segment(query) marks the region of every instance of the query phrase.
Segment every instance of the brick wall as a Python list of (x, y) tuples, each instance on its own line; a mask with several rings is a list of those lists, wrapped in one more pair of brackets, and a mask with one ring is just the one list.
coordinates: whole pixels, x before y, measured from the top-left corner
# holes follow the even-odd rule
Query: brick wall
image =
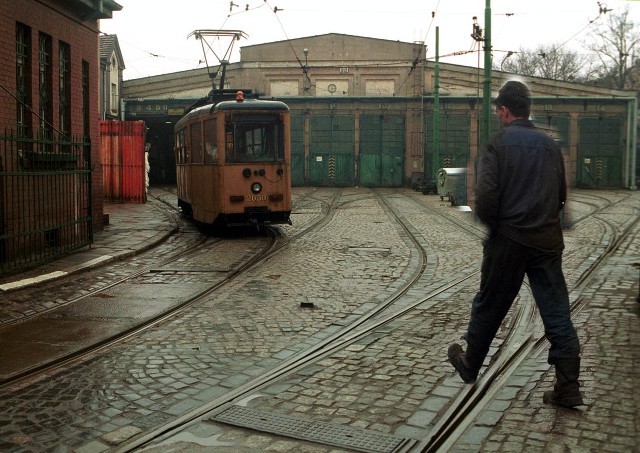
[[(81, 20), (80, 12), (74, 11), (67, 0), (19, 0), (19, 8), (14, 0), (0, 0), (0, 61), (4, 62), (0, 67), (0, 133), (6, 129), (16, 131), (16, 101), (12, 96), (16, 90), (16, 21), (31, 28), (31, 89), (32, 109), (37, 112), (39, 100), (38, 75), (38, 37), (40, 32), (48, 34), (52, 39), (51, 65), (53, 86), (52, 90), (53, 126), (58, 130), (59, 86), (58, 72), (59, 68), (58, 53), (60, 41), (70, 45), (71, 106), (71, 133), (73, 137), (83, 137), (82, 60), (88, 62), (90, 74), (89, 80), (90, 88), (89, 102), (90, 132), (93, 165), (92, 180), (94, 232), (103, 228), (103, 191), (100, 153), (99, 119), (99, 27), (97, 19)], [(38, 124), (38, 118), (34, 117), (31, 122), (34, 126)]]

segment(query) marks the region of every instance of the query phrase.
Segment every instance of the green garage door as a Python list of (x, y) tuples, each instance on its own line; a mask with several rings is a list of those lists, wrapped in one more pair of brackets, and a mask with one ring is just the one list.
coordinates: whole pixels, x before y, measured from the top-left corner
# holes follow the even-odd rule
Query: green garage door
[(353, 186), (355, 177), (354, 152), (354, 115), (312, 115), (310, 119), (310, 137), (309, 170), (309, 185), (326, 186)]
[(538, 128), (546, 133), (556, 141), (562, 147), (568, 152), (566, 149), (568, 146), (568, 140), (570, 124), (570, 120), (568, 115), (559, 115), (549, 116), (541, 115), (539, 116), (532, 116), (532, 120), (537, 128)]
[(405, 117), (400, 115), (360, 115), (360, 122), (359, 184), (366, 187), (401, 187), (403, 183), (404, 151), (405, 147)]
[(470, 141), (470, 117), (466, 114), (456, 114), (441, 113), (439, 120), (439, 150), (433, 150), (433, 112), (426, 115), (425, 124), (426, 138), (425, 147), (427, 151), (426, 155), (431, 165), (431, 179), (435, 180), (435, 174), (440, 168), (447, 167), (466, 167), (469, 159)]
[(623, 146), (622, 141), (623, 134), (622, 127), (622, 119), (618, 117), (584, 117), (579, 119), (579, 134), (576, 185), (583, 188), (622, 188), (622, 164), (621, 159)]

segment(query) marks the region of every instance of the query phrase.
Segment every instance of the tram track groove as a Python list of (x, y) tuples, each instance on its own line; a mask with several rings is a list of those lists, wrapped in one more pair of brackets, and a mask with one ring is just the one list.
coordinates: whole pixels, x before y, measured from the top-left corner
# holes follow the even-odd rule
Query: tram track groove
[[(261, 377), (232, 395), (228, 395), (190, 414), (183, 420), (177, 420), (172, 428), (156, 435), (160, 438), (182, 430), (185, 425), (223, 411), (231, 405), (288, 374), (294, 373), (308, 365), (341, 349), (410, 312), (419, 306), (424, 306), (438, 296), (479, 275), (479, 270), (472, 271), (460, 278), (446, 284), (422, 298), (395, 310), (389, 310), (393, 303), (401, 298), (422, 275), (426, 266), (427, 256), (415, 237), (417, 233), (400, 214), (391, 207), (381, 194), (376, 191), (375, 196), (390, 216), (394, 217), (416, 248), (420, 250), (422, 256), (420, 268), (397, 293), (358, 320), (314, 348), (291, 359), (290, 363), (285, 363), (270, 375)], [(430, 452), (433, 445), (433, 440), (441, 441), (441, 436), (449, 431), (453, 425), (459, 425), (461, 421), (461, 413), (467, 420), (470, 414), (476, 413), (485, 404), (480, 401), (488, 401), (487, 395), (493, 395), (498, 389), (491, 384), (499, 377), (505, 374), (505, 370), (515, 369), (531, 349), (531, 341), (530, 326), (535, 312), (532, 302), (527, 303), (519, 303), (514, 322), (515, 327), (511, 327), (494, 363), (489, 365), (480, 384), (469, 391), (461, 390), (457, 399), (452, 404), (449, 415), (445, 416), (444, 423), (431, 431), (427, 444)], [(477, 237), (482, 230), (465, 226), (464, 230)], [(152, 435), (134, 448), (145, 445), (154, 439)], [(447, 216), (443, 217), (459, 226), (461, 222), (455, 221)], [(117, 451), (121, 453), (133, 450), (129, 447)], [(409, 451), (423, 451), (412, 447)]]
[[(536, 322), (532, 317), (536, 311), (533, 301), (529, 300), (523, 307), (531, 307), (529, 321), (523, 325), (532, 329), (520, 340), (513, 341), (504, 351), (502, 345), (498, 359), (493, 366), (489, 366), (477, 383), (466, 392), (461, 393), (455, 402), (429, 437), (424, 439), (420, 443), (412, 452), (429, 453), (437, 452), (442, 453), (450, 450), (464, 433), (467, 428), (472, 425), (479, 412), (507, 382), (509, 378), (523, 361), (530, 356), (539, 357), (548, 349), (548, 343), (545, 336), (541, 332), (542, 327), (540, 321)], [(612, 255), (629, 232), (640, 222), (640, 217), (633, 222), (625, 226), (621, 234), (614, 234), (613, 239), (604, 243), (604, 251), (577, 280), (570, 291), (570, 296), (572, 300), (570, 308), (572, 317), (586, 307), (586, 301), (580, 295), (592, 276), (607, 258)], [(607, 224), (615, 233), (615, 225), (605, 219), (597, 219)], [(612, 203), (605, 203), (605, 207), (599, 207), (596, 211), (608, 208)], [(581, 221), (593, 216), (584, 216)]]
[[(418, 452), (447, 452), (455, 442), (473, 422), (479, 412), (506, 382), (510, 376), (529, 355), (538, 355), (547, 348), (545, 335), (536, 337), (533, 332), (540, 329), (541, 323), (534, 318), (537, 311), (529, 290), (526, 302), (516, 303), (515, 324), (509, 331), (507, 338), (501, 345), (497, 356), (484, 372), (482, 378), (470, 389), (461, 391), (446, 413), (430, 434), (411, 450)], [(605, 255), (600, 255), (596, 263), (592, 263), (587, 273), (582, 275), (576, 285), (580, 287), (587, 278), (614, 249), (621, 238), (616, 237), (614, 223), (603, 220), (614, 232), (612, 241), (607, 241)], [(476, 236), (480, 230), (469, 227), (456, 219), (450, 218), (454, 223)], [(571, 304), (572, 315), (578, 312), (584, 306), (579, 299)], [(601, 209), (607, 209), (612, 203), (606, 203)], [(580, 292), (579, 287), (571, 292)], [(528, 288), (528, 284), (525, 280), (524, 287)], [(585, 216), (581, 221), (591, 216)]]
[[(81, 362), (89, 356), (96, 354), (124, 341), (179, 315), (201, 300), (228, 284), (243, 273), (267, 260), (294, 239), (303, 235), (314, 228), (320, 228), (328, 222), (333, 212), (333, 204), (341, 192), (336, 190), (330, 202), (324, 204), (324, 208), (314, 221), (290, 237), (284, 240), (280, 239), (277, 230), (272, 227), (265, 227), (270, 243), (255, 255), (228, 272), (225, 278), (214, 284), (198, 292), (167, 310), (141, 323), (98, 342), (76, 350), (71, 353), (20, 371), (10, 376), (0, 379), (0, 390), (14, 385), (19, 386), (22, 381), (29, 382), (36, 380), (38, 375), (52, 375), (67, 366)], [(207, 238), (203, 235), (196, 244), (154, 265), (144, 268), (67, 302), (61, 306), (77, 303), (89, 297), (98, 295), (107, 290), (149, 273), (153, 273), (157, 269), (187, 257), (197, 251), (201, 251), (207, 244)], [(223, 242), (219, 239), (213, 239), (210, 245), (216, 245)], [(42, 313), (46, 315), (59, 307), (55, 307)], [(15, 323), (24, 322), (26, 320), (19, 320)]]
[[(535, 311), (532, 301), (528, 300), (517, 309), (515, 324), (520, 324), (520, 328), (512, 328), (509, 333), (509, 338), (502, 344), (500, 353), (497, 359), (485, 372), (480, 382), (468, 392), (461, 392), (442, 422), (418, 448), (410, 451), (446, 451), (447, 445), (451, 444), (472, 421), (475, 415), (509, 378), (523, 360), (529, 355), (536, 345), (533, 340), (530, 328)], [(307, 357), (303, 363), (286, 365), (286, 368), (258, 384), (254, 383), (246, 390), (237, 395), (236, 399), (245, 398), (248, 394), (265, 385), (272, 379), (279, 378), (283, 375), (295, 371), (296, 367), (300, 367), (318, 358), (344, 346), (412, 309), (414, 305), (393, 314), (389, 314), (374, 324), (368, 324), (365, 328), (353, 333), (354, 337), (348, 336), (343, 337), (340, 343), (330, 340), (335, 343), (328, 349), (324, 351), (318, 349), (316, 353)], [(232, 404), (235, 400), (215, 403), (218, 409)], [(429, 297), (419, 301), (416, 305), (424, 303)], [(200, 414), (195, 418), (191, 418), (191, 422), (204, 414)], [(117, 451), (131, 451), (125, 448)], [(181, 429), (180, 422), (176, 429)], [(450, 288), (442, 288), (442, 292)], [(215, 411), (216, 407), (210, 410)]]
[[(234, 388), (231, 393), (210, 402), (209, 412), (202, 413), (206, 408), (202, 406), (173, 420), (171, 424), (164, 424), (155, 430), (148, 430), (131, 443), (113, 448), (117, 452), (132, 451), (154, 445), (153, 442), (167, 439), (190, 424), (206, 419), (213, 413), (222, 411), (228, 406), (243, 401), (256, 391), (317, 361), (366, 337), (376, 330), (380, 329), (407, 314), (417, 307), (424, 309), (445, 302), (436, 299), (460, 286), (473, 284), (480, 271), (468, 269), (470, 273), (463, 275), (461, 279), (450, 280), (422, 297), (412, 300), (411, 304), (395, 308), (390, 304), (367, 320), (363, 319), (349, 325), (353, 327), (351, 332), (343, 334), (341, 338), (327, 338), (324, 345), (319, 343), (310, 348), (311, 354), (305, 355), (307, 351), (303, 351), (287, 360), (283, 361), (278, 368), (274, 368), (267, 374)], [(459, 403), (453, 403), (437, 430), (433, 429), (421, 445), (429, 445), (430, 451), (439, 451), (435, 447), (442, 448), (443, 442), (453, 444), (467, 425), (473, 422), (473, 410), (479, 408), (494, 395), (523, 360), (532, 353), (532, 348), (536, 347), (530, 336), (523, 335), (522, 329), (512, 329), (509, 334), (514, 337), (502, 341), (503, 350), (497, 355), (479, 382), (490, 381), (488, 386), (478, 391), (465, 392), (465, 387), (458, 395)], [(515, 325), (525, 323), (532, 315), (525, 310), (518, 308), (511, 323)], [(417, 233), (411, 225), (403, 224), (407, 234), (412, 237)], [(290, 239), (307, 234), (312, 228), (301, 231), (292, 232)], [(326, 213), (339, 196), (335, 195), (322, 211)], [(418, 273), (414, 267), (413, 273), (419, 276), (424, 274), (426, 257)], [(531, 300), (525, 300), (523, 306), (529, 308), (534, 305)], [(400, 212), (397, 221), (407, 222)], [(401, 290), (405, 295), (410, 288), (410, 284)], [(325, 216), (324, 227), (331, 221)], [(286, 243), (278, 243), (278, 249), (284, 247)], [(544, 338), (537, 340), (544, 345)], [(451, 418), (451, 422), (446, 422), (445, 418)], [(419, 451), (414, 448), (409, 451)]]
[(223, 411), (240, 400), (246, 399), (250, 395), (288, 375), (294, 374), (310, 364), (339, 350), (368, 335), (376, 330), (410, 312), (419, 306), (427, 304), (438, 296), (479, 275), (479, 270), (473, 270), (445, 284), (423, 297), (396, 309), (392, 309), (393, 304), (401, 299), (422, 276), (426, 267), (427, 258), (426, 253), (416, 238), (416, 233), (384, 199), (382, 195), (374, 191), (374, 197), (390, 217), (395, 218), (397, 227), (403, 231), (405, 239), (413, 244), (413, 249), (417, 250), (419, 255), (418, 264), (407, 281), (386, 299), (375, 307), (323, 341), (283, 362), (278, 366), (261, 376), (215, 400), (204, 405), (160, 428), (137, 439), (130, 444), (115, 451), (119, 453), (129, 452), (149, 445), (153, 442), (174, 434), (189, 424), (203, 420)]
[[(447, 451), (450, 445), (464, 430), (472, 421), (477, 413), (489, 402), (504, 382), (524, 359), (532, 349), (532, 328), (535, 324), (536, 309), (530, 290), (515, 300), (511, 312), (511, 325), (507, 327), (506, 337), (502, 342), (496, 354), (491, 359), (480, 380), (470, 388), (463, 387), (444, 415), (425, 438), (421, 439), (418, 445), (409, 450), (419, 452)], [(442, 216), (477, 239), (483, 239), (486, 235), (486, 230), (464, 222), (453, 216), (437, 212)], [(417, 200), (415, 196), (408, 196), (411, 200), (424, 206), (432, 212), (436, 211)], [(524, 287), (530, 289), (526, 282)]]

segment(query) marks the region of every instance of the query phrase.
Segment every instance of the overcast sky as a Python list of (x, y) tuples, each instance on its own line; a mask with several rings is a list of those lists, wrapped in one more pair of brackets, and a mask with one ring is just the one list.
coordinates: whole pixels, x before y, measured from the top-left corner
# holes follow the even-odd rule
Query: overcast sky
[[(482, 67), (484, 57), (478, 54), (478, 44), (472, 38), (473, 16), (477, 16), (478, 25), (484, 30), (486, 0), (379, 0), (236, 0), (232, 2), (224, 0), (115, 0), (124, 8), (115, 12), (112, 19), (101, 21), (101, 31), (108, 34), (116, 34), (125, 60), (124, 80), (204, 67), (204, 55), (201, 42), (187, 35), (198, 29), (242, 30), (248, 37), (235, 42), (229, 60), (233, 62), (239, 61), (239, 50), (245, 46), (330, 33), (337, 33), (407, 42), (424, 41), (428, 48), (426, 58), (435, 59), (435, 29), (439, 27), (441, 62)], [(516, 51), (520, 48), (532, 49), (541, 44), (563, 44), (573, 50), (578, 50), (596, 24), (606, 21), (606, 14), (599, 13), (604, 8), (619, 14), (628, 5), (632, 21), (640, 24), (640, 0), (491, 0), (492, 24), (492, 44), (495, 60), (499, 62), (508, 50)], [(229, 49), (230, 40), (226, 38), (207, 38), (215, 54), (208, 50), (206, 56), (209, 64), (216, 65)], [(313, 49), (309, 49), (309, 62), (314, 60)]]

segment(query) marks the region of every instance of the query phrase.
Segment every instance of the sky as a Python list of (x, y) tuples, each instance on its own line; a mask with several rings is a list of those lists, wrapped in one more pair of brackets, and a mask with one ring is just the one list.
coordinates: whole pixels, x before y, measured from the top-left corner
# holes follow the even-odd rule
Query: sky
[[(484, 59), (480, 44), (471, 37), (475, 15), (480, 28), (485, 29), (486, 0), (252, 0), (114, 0), (124, 8), (113, 13), (113, 18), (100, 21), (100, 32), (117, 35), (125, 63), (124, 80), (206, 67), (206, 62), (215, 67), (221, 58), (233, 62), (240, 61), (241, 47), (331, 33), (336, 33), (406, 42), (423, 41), (427, 47), (427, 59), (435, 60), (436, 53), (436, 26), (439, 33), (439, 53), (441, 62), (482, 68)], [(534, 49), (540, 45), (561, 44), (570, 50), (583, 51), (583, 45), (598, 24), (606, 23), (607, 14), (620, 13), (628, 6), (631, 20), (640, 26), (640, 0), (490, 0), (493, 59), (500, 62), (507, 52), (521, 49)], [(247, 36), (235, 41), (225, 37), (208, 37), (203, 51), (202, 42), (190, 35), (194, 30), (240, 30)], [(308, 60), (311, 65), (314, 58), (313, 49), (309, 49)]]

